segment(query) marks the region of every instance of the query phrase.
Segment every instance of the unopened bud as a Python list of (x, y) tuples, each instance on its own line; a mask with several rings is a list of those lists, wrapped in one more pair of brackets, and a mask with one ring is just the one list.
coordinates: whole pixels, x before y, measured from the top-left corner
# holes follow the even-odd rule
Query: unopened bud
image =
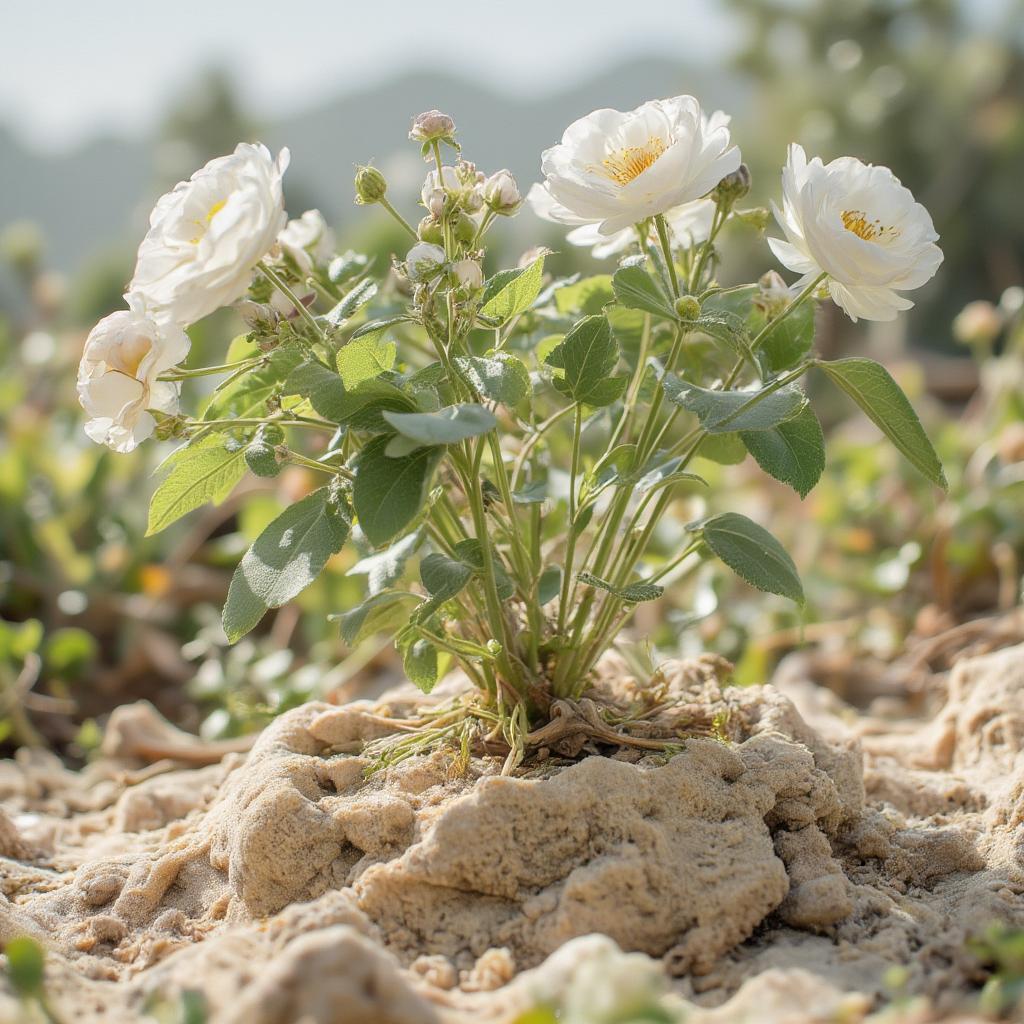
[(420, 221), (417, 228), (417, 234), (420, 240), (433, 244), (443, 244), (444, 238), (444, 233), (442, 225), (439, 221), (432, 216), (427, 216)]
[(734, 216), (744, 223), (749, 225), (755, 229), (759, 235), (763, 235), (769, 225), (770, 219), (770, 213), (765, 207), (755, 207), (747, 209), (734, 211)]
[(415, 282), (420, 282), (430, 280), (440, 272), (445, 262), (445, 250), (438, 245), (425, 242), (420, 242), (412, 247), (406, 257), (406, 272), (408, 277)]
[(478, 225), (476, 221), (466, 213), (459, 211), (454, 219), (453, 224), (454, 235), (458, 241), (467, 244), (471, 243), (475, 239), (478, 229)]
[(360, 166), (357, 170), (355, 181), (356, 203), (371, 205), (379, 202), (385, 197), (387, 190), (387, 183), (382, 173), (376, 168), (372, 166)]
[(749, 192), (751, 184), (751, 176), (749, 170), (745, 164), (741, 164), (737, 169), (724, 177), (713, 190), (712, 197), (720, 204), (724, 203), (731, 204), (744, 196)]
[(677, 299), (674, 304), (674, 308), (676, 313), (681, 319), (690, 321), (695, 320), (700, 316), (701, 310), (701, 304), (693, 295), (685, 295)]
[(419, 114), (414, 118), (409, 135), (410, 140), (426, 143), (437, 141), (450, 141), (454, 135), (456, 130), (453, 118), (435, 109)]
[(999, 310), (992, 303), (982, 300), (976, 300), (967, 304), (953, 320), (952, 328), (955, 339), (964, 345), (990, 345), (998, 336), (1002, 330), (1004, 322)]
[(502, 169), (486, 179), (483, 185), (482, 192), (484, 200), (490, 209), (497, 214), (505, 216), (511, 216), (517, 212), (523, 201), (517, 184), (511, 173), (506, 169)]
[(470, 259), (464, 259), (457, 262), (452, 268), (452, 272), (461, 287), (471, 292), (482, 287), (484, 278), (482, 269), (479, 263)]

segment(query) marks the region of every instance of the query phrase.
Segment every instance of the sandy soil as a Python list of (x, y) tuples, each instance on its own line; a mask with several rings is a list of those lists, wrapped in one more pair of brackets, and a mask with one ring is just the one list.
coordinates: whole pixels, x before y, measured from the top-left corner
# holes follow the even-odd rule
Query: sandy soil
[[(552, 759), (517, 778), (499, 778), (500, 761), (435, 752), (366, 776), (363, 743), (391, 732), (412, 707), (408, 692), (343, 706), (310, 703), (275, 720), (251, 750), (194, 768), (208, 753), (141, 704), (120, 709), (109, 725), (102, 759), (78, 774), (39, 752), (0, 765), (0, 942), (27, 932), (48, 946), (47, 985), (55, 1011), (64, 1022), (147, 1022), (189, 990), (202, 991), (213, 1024), (452, 1024), (511, 1021), (538, 1003), (556, 1008), (568, 1024), (634, 1020), (628, 1008), (660, 1000), (668, 1021), (683, 1010), (690, 1024), (857, 1022), (873, 1016), (891, 999), (895, 965), (907, 1010), (885, 1020), (971, 1020), (964, 1008), (982, 977), (964, 941), (996, 920), (1024, 927), (1024, 645), (959, 658), (951, 671), (917, 674), (909, 692), (878, 697), (859, 710), (810, 680), (807, 659), (784, 662), (772, 687), (723, 687), (716, 661), (666, 664), (663, 683), (679, 707), (647, 719), (646, 735), (670, 735), (695, 705), (717, 714), (723, 736), (688, 739), (673, 757), (632, 750)], [(637, 695), (624, 666), (609, 658), (597, 698), (626, 707)], [(17, 1005), (0, 981), (0, 1021), (17, 1020)], [(149, 764), (154, 751), (176, 755)]]

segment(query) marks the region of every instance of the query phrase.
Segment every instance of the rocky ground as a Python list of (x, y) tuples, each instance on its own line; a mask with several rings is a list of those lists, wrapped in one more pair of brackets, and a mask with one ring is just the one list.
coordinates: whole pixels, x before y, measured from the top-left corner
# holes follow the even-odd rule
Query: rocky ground
[[(408, 692), (343, 706), (310, 703), (278, 718), (247, 753), (211, 751), (165, 724), (145, 704), (122, 708), (108, 727), (103, 758), (77, 774), (40, 752), (0, 765), (0, 942), (27, 932), (47, 947), (47, 989), (55, 1015), (64, 1022), (147, 1022), (198, 989), (212, 1024), (499, 1024), (546, 1005), (571, 1024), (634, 1020), (629, 1008), (659, 1004), (663, 1019), (712, 1024), (866, 1020), (900, 997), (892, 1020), (971, 1020), (982, 972), (967, 940), (997, 920), (1024, 928), (1024, 646), (1001, 646), (997, 635), (981, 654), (963, 650), (950, 670), (928, 671), (920, 658), (905, 690), (855, 706), (813, 682), (807, 658), (784, 661), (774, 685), (741, 689), (724, 685), (722, 667), (712, 660), (664, 666), (663, 694), (675, 709), (649, 717), (647, 735), (666, 734), (694, 707), (714, 715), (718, 735), (688, 739), (673, 757), (634, 748), (589, 755), (590, 738), (574, 759), (554, 756), (517, 777), (500, 777), (501, 761), (437, 751), (367, 775), (363, 743), (393, 731), (411, 706)], [(596, 700), (626, 708), (637, 694), (624, 666), (609, 658)], [(18, 1020), (17, 1004), (0, 981), (0, 1021)]]

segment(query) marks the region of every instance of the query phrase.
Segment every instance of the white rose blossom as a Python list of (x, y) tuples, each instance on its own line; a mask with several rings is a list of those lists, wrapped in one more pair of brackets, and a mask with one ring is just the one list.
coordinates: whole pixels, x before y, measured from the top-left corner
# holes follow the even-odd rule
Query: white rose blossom
[(768, 239), (772, 251), (785, 267), (804, 276), (798, 284), (804, 286), (824, 272), (831, 298), (852, 318), (885, 321), (894, 319), (899, 311), (913, 307), (914, 303), (898, 293), (920, 287), (934, 275), (943, 258), (929, 213), (886, 167), (865, 164), (853, 157), (842, 157), (825, 164), (817, 157), (808, 162), (802, 146), (791, 145), (783, 173), (783, 209), (773, 205), (776, 218), (787, 239)]
[(333, 254), (335, 247), (335, 237), (318, 208), (305, 211), (299, 218), (289, 220), (277, 238), (277, 242), (302, 271), (308, 273), (312, 268), (313, 262), (326, 260)]
[(177, 413), (179, 389), (176, 383), (157, 380), (159, 376), (183, 360), (189, 351), (190, 340), (183, 330), (175, 324), (159, 323), (146, 313), (138, 296), (128, 295), (129, 309), (116, 312), (102, 319), (88, 335), (79, 369), (77, 388), (80, 402), (90, 417), (84, 428), (90, 438), (121, 453), (128, 453), (154, 432), (155, 420), (148, 409), (171, 414)]
[[(667, 211), (664, 216), (672, 236), (679, 244), (690, 247), (708, 239), (715, 210), (715, 202), (709, 199), (699, 199)], [(568, 232), (566, 238), (570, 244), (591, 249), (592, 257), (602, 259), (622, 253), (638, 241), (636, 230), (631, 226), (609, 236), (601, 235), (599, 224), (585, 224)], [(546, 220), (555, 220), (549, 213), (554, 201), (541, 184), (534, 183), (527, 198), (534, 213)], [(652, 227), (651, 242), (657, 242), (657, 235)]]
[(568, 126), (560, 143), (542, 154), (543, 186), (551, 200), (546, 217), (570, 226), (596, 224), (601, 236), (610, 236), (644, 220), (705, 196), (723, 177), (740, 167), (740, 150), (731, 143), (727, 117), (718, 113), (707, 119), (694, 96), (681, 96), (670, 99), (651, 101), (628, 113), (602, 108)]
[(265, 146), (241, 143), (233, 154), (215, 159), (158, 200), (150, 219), (150, 228), (139, 248), (136, 270), (128, 289), (141, 295), (154, 316), (181, 324), (190, 324), (244, 296), (255, 266), (271, 249), (286, 220), (281, 179), (289, 161), (288, 149), (283, 149), (275, 161)]

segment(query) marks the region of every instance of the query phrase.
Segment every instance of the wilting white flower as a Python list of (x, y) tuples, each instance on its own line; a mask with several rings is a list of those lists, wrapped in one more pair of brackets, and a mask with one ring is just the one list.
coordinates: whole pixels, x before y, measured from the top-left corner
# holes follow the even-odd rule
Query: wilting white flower
[(282, 248), (304, 273), (310, 271), (314, 260), (324, 261), (333, 254), (335, 247), (334, 235), (319, 210), (312, 209), (304, 212), (300, 218), (289, 220), (276, 239)]
[(424, 142), (451, 138), (455, 132), (455, 125), (452, 118), (438, 110), (434, 109), (417, 115), (414, 119), (409, 134), (410, 140)]
[(405, 260), (407, 274), (412, 281), (426, 281), (436, 276), (443, 266), (446, 259), (445, 249), (433, 243), (419, 242), (410, 249)]
[[(677, 244), (690, 247), (706, 240), (709, 236), (716, 205), (711, 199), (699, 199), (670, 210), (664, 215), (672, 236)], [(623, 252), (638, 241), (636, 230), (631, 226), (606, 237), (600, 232), (598, 224), (586, 224), (569, 231), (566, 237), (570, 244), (591, 248), (592, 255), (600, 260)], [(534, 184), (528, 194), (528, 200), (534, 212), (545, 219), (554, 220), (550, 213), (553, 201), (548, 192), (540, 184)], [(657, 243), (657, 235), (652, 226), (651, 241)]]
[(496, 213), (507, 216), (515, 213), (523, 202), (516, 180), (506, 168), (496, 172), (486, 179), (482, 187), (482, 192), (485, 203)]
[(799, 284), (804, 285), (823, 272), (828, 275), (827, 286), (832, 298), (852, 319), (891, 320), (914, 303), (898, 293), (920, 287), (934, 275), (943, 258), (930, 216), (888, 168), (864, 164), (855, 158), (842, 157), (825, 164), (817, 157), (808, 162), (802, 146), (790, 145), (787, 164), (783, 171), (783, 208), (774, 207), (775, 215), (788, 240), (769, 239), (770, 248), (785, 267), (804, 276)]
[(481, 266), (477, 261), (470, 259), (461, 259), (453, 265), (452, 271), (461, 286), (468, 290), (479, 289), (483, 284), (483, 272)]
[(692, 95), (651, 101), (628, 113), (602, 108), (568, 126), (560, 143), (542, 154), (543, 188), (553, 201), (547, 211), (548, 218), (569, 225), (597, 224), (601, 235), (610, 236), (634, 224), (706, 195), (723, 177), (738, 168), (741, 158), (739, 149), (731, 143), (727, 117), (719, 113), (705, 119), (697, 100)]
[(150, 217), (150, 228), (139, 248), (136, 270), (128, 291), (140, 294), (155, 317), (188, 325), (244, 296), (256, 264), (268, 253), (285, 223), (281, 178), (290, 160), (287, 148), (274, 160), (265, 146), (241, 143), (231, 155), (217, 158), (159, 199)]
[(157, 380), (158, 376), (183, 360), (189, 351), (190, 339), (178, 325), (157, 322), (145, 312), (138, 297), (129, 295), (130, 309), (116, 312), (102, 319), (88, 335), (79, 369), (77, 388), (81, 404), (90, 417), (84, 428), (89, 437), (122, 453), (129, 452), (154, 432), (155, 420), (147, 409), (172, 414), (178, 409), (178, 384)]

